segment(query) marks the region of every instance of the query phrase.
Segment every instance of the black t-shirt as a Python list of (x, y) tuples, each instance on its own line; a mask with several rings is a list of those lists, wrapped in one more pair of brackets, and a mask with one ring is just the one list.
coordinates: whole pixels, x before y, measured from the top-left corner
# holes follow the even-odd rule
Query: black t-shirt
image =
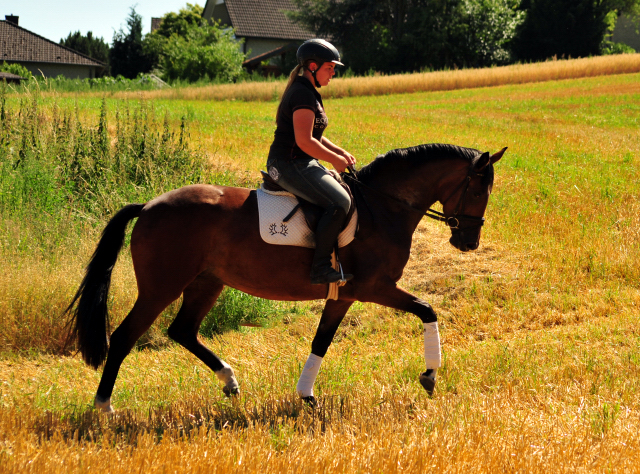
[(270, 148), (269, 157), (273, 158), (278, 157), (287, 159), (306, 158), (312, 158), (296, 145), (293, 123), (293, 113), (299, 109), (309, 109), (315, 113), (315, 121), (312, 133), (312, 137), (320, 141), (323, 133), (328, 124), (328, 119), (324, 111), (321, 96), (306, 77), (299, 76), (283, 97), (274, 135), (274, 140)]

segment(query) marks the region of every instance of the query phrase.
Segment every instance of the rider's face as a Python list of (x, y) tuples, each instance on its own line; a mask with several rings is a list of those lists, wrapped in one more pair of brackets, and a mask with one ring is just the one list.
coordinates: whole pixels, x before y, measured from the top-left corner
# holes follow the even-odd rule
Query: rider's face
[(330, 62), (326, 62), (316, 71), (316, 78), (318, 82), (321, 86), (325, 86), (329, 84), (330, 81), (335, 74), (335, 64)]

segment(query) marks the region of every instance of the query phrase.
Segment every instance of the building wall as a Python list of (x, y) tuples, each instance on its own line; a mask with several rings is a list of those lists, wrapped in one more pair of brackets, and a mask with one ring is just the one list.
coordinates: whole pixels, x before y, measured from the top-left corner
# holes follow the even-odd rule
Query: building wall
[(59, 74), (72, 79), (79, 78), (77, 79), (96, 78), (96, 67), (94, 66), (61, 64), (28, 62), (18, 62), (23, 66), (29, 70), (33, 75), (41, 77), (43, 75), (48, 78), (56, 78)]
[[(221, 4), (217, 4), (213, 7), (213, 11), (210, 19), (218, 21), (222, 25), (231, 25), (231, 22), (226, 5), (223, 3), (219, 3)], [(208, 12), (204, 12), (205, 18), (207, 13)]]
[(292, 42), (289, 40), (276, 40), (257, 38), (246, 38), (243, 47), (243, 52), (251, 51), (250, 52), (246, 59), (250, 59), (261, 54), (268, 52), (286, 45)]
[(632, 47), (638, 52), (640, 52), (640, 35), (636, 31), (640, 26), (636, 24), (631, 20), (625, 16), (621, 16), (617, 21), (612, 37), (612, 41), (625, 44)]

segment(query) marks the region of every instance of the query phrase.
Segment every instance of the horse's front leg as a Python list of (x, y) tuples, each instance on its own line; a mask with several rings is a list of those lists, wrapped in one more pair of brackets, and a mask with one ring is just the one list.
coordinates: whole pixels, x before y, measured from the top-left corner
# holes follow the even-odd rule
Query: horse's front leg
[(312, 351), (305, 364), (296, 387), (298, 395), (304, 400), (311, 405), (315, 405), (316, 401), (313, 392), (313, 386), (321, 365), (323, 359), (329, 347), (340, 324), (353, 302), (354, 301), (328, 300), (323, 311), (316, 334), (312, 343)]
[(436, 314), (430, 304), (399, 287), (394, 283), (377, 286), (374, 296), (367, 300), (384, 306), (414, 314), (420, 318), (424, 327), (424, 355), (426, 366), (426, 371), (420, 374), (419, 379), (420, 382), (430, 396), (432, 396), (435, 386), (437, 370), (441, 365), (441, 354), (439, 334)]

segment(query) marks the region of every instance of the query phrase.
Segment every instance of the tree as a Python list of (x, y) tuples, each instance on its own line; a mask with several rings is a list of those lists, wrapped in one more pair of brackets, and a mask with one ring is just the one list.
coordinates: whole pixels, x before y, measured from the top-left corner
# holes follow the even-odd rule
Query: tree
[(300, 11), (290, 13), (291, 18), (315, 32), (318, 36), (332, 38), (342, 49), (347, 64), (357, 73), (364, 73), (372, 69), (384, 72), (406, 72), (430, 68), (438, 69), (444, 67), (479, 66), (504, 63), (510, 60), (510, 43), (524, 14), (517, 10), (519, 0), (293, 0)]
[(161, 55), (167, 44), (168, 39), (173, 35), (177, 35), (185, 39), (190, 28), (202, 24), (203, 18), (202, 19), (203, 8), (198, 5), (187, 3), (185, 8), (180, 9), (178, 13), (172, 12), (163, 15), (158, 29), (145, 36), (143, 43), (145, 54), (151, 58), (153, 63), (154, 67), (159, 65)]
[(157, 30), (152, 33), (166, 37), (167, 38), (174, 34), (184, 37), (186, 37), (188, 32), (191, 27), (202, 24), (203, 17), (202, 19), (203, 9), (201, 6), (188, 3), (185, 8), (180, 9), (178, 13), (170, 12), (164, 15)]
[(467, 28), (467, 44), (471, 46), (465, 53), (467, 64), (478, 67), (512, 63), (512, 42), (516, 34), (517, 28), (523, 23), (525, 15), (523, 11), (518, 10), (520, 0), (466, 0), (463, 5), (463, 20)]
[(109, 70), (108, 64), (109, 62), (109, 47), (102, 37), (98, 38), (94, 38), (90, 30), (85, 37), (79, 30), (74, 33), (69, 33), (66, 39), (60, 39), (60, 45), (70, 48), (106, 64), (106, 66), (101, 74), (107, 74)]
[(524, 13), (517, 10), (520, 0), (430, 0), (415, 6), (415, 10), (407, 20), (406, 32), (400, 42), (400, 50), (396, 57), (403, 58), (403, 70), (418, 70), (426, 67), (437, 69), (447, 67), (481, 67), (506, 64), (512, 60), (511, 43), (518, 27), (524, 19)]
[(522, 8), (526, 13), (526, 17), (518, 32), (514, 47), (518, 59), (527, 60), (542, 60), (552, 57), (584, 57), (599, 54), (604, 40), (611, 24), (611, 13), (618, 14), (637, 11), (640, 0), (523, 0)]
[(149, 72), (153, 66), (153, 59), (143, 50), (142, 21), (142, 17), (135, 11), (135, 7), (131, 7), (130, 13), (127, 19), (127, 23), (128, 31), (125, 33), (122, 28), (114, 34), (112, 46), (109, 57), (111, 68), (111, 73), (115, 76), (120, 75), (131, 79), (136, 77), (141, 73)]
[(160, 64), (165, 80), (173, 81), (179, 79), (191, 82), (206, 78), (226, 82), (234, 81), (242, 72), (242, 64), (246, 56), (240, 50), (239, 43), (235, 40), (233, 31), (221, 29), (218, 24), (208, 24), (200, 25), (195, 24), (188, 27), (185, 37), (173, 33), (167, 40), (160, 56)]

